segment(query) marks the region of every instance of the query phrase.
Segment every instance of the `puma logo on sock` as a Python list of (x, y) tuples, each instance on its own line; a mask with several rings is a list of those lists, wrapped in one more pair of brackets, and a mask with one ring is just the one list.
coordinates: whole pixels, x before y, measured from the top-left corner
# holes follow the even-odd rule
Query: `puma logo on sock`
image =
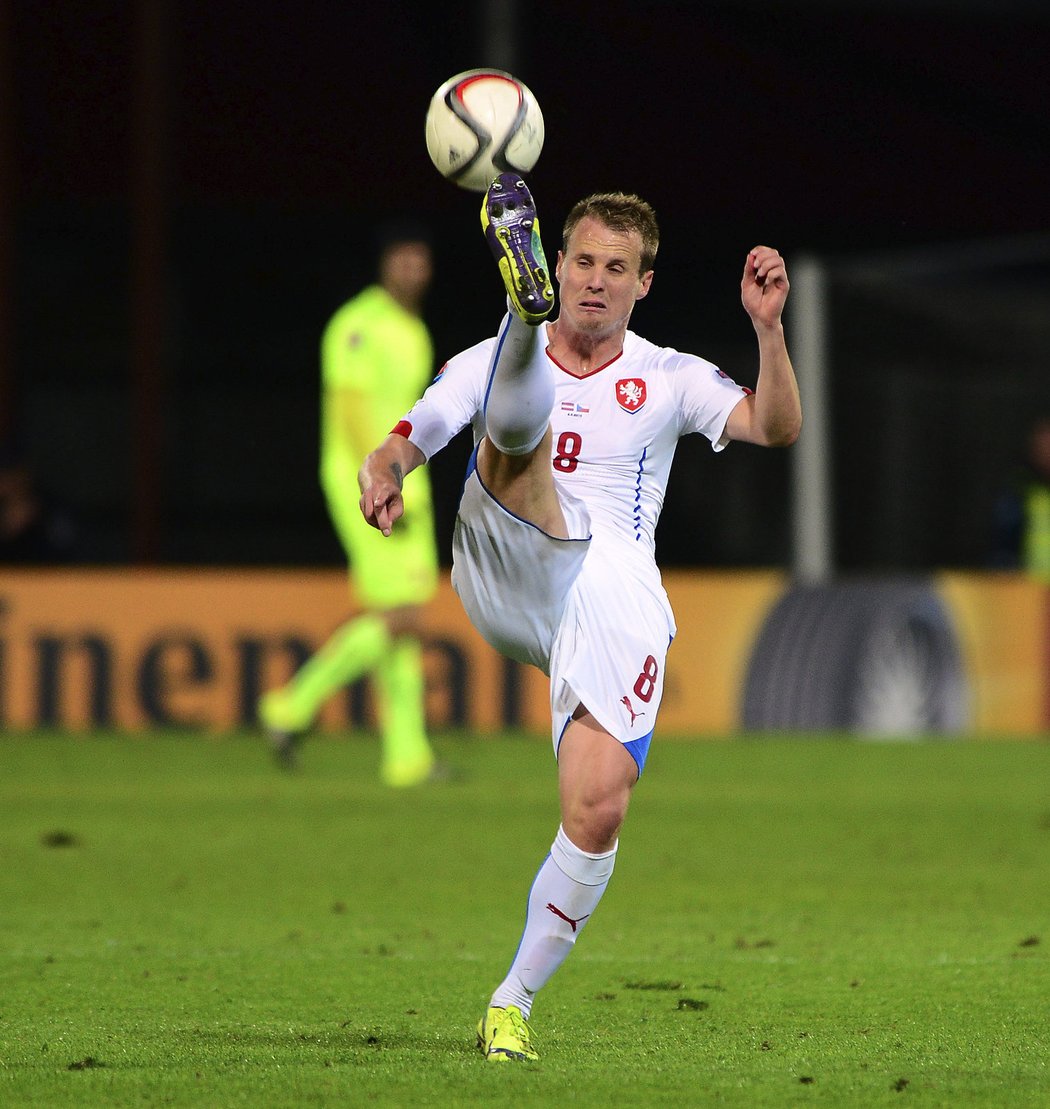
[(574, 933), (577, 931), (578, 925), (588, 918), (590, 914), (581, 917), (574, 920), (568, 916), (552, 903), (548, 903), (546, 908), (555, 915), (568, 923)]

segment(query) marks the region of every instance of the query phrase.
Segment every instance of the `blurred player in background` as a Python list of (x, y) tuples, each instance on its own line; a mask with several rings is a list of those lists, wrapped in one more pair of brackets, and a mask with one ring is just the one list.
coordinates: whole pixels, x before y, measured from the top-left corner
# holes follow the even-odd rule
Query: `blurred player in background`
[(14, 439), (0, 444), (0, 563), (19, 565), (48, 564), (71, 562), (82, 554), (79, 547), (80, 529), (70, 509), (39, 483), (28, 460)]
[[(677, 629), (655, 560), (655, 532), (675, 447), (680, 436), (699, 431), (718, 451), (733, 439), (769, 446), (790, 445), (802, 425), (798, 390), (780, 322), (789, 287), (785, 265), (777, 251), (761, 245), (747, 253), (741, 295), (758, 337), (759, 373), (753, 395), (704, 359), (657, 347), (627, 329), (633, 308), (649, 292), (659, 238), (653, 209), (635, 195), (601, 194), (583, 200), (568, 214), (556, 268), (561, 304), (558, 319), (545, 323), (554, 301), (530, 193), (521, 178), (505, 173), (489, 188), (481, 215), (486, 236), (503, 276), (510, 309), (497, 336), (455, 357), (417, 405), (366, 460), (360, 476), (362, 513), (385, 534), (396, 535), (402, 513), (411, 511), (410, 492), (401, 480), (472, 422), (476, 446), (461, 500), (454, 539), (453, 583), (472, 621), (489, 642), (510, 657), (536, 665), (550, 676), (553, 738), (558, 761), (561, 825), (530, 889), (524, 934), (504, 981), (498, 986), (478, 1027), (478, 1044), (489, 1061), (537, 1058), (528, 1021), (534, 996), (560, 966), (596, 908), (611, 876), (631, 792), (644, 766), (663, 690), (665, 654)], [(494, 829), (497, 845), (512, 829)]]
[(385, 542), (362, 518), (358, 505), (357, 473), (369, 449), (420, 396), (433, 374), (432, 343), (420, 313), (433, 273), (432, 249), (423, 230), (405, 225), (384, 230), (378, 264), (378, 280), (340, 308), (327, 325), (321, 344), (322, 392), (321, 479), (329, 511), (349, 561), (353, 593), (364, 611), (342, 625), (287, 685), (264, 694), (257, 715), (270, 734), (276, 755), (286, 765), (294, 762), (297, 744), (323, 705), (336, 692), (364, 674), (372, 676), (382, 743), (381, 778), (389, 786), (406, 787), (426, 781), (436, 762), (426, 733), (420, 625), (423, 607), (436, 595), (438, 564), (429, 478), (421, 468), (405, 482), (411, 505), (393, 542)]
[(1024, 458), (1009, 488), (1000, 497), (995, 507), (995, 530), (992, 562), (997, 568), (1022, 570), (1032, 579), (1050, 585), (1050, 415), (1040, 415), (1031, 425), (1026, 440)]

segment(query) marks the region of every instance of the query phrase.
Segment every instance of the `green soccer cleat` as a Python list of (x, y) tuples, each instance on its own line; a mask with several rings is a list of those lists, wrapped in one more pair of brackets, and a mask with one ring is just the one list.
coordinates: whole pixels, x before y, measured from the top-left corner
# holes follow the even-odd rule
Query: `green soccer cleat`
[(432, 781), (437, 764), (434, 755), (428, 751), (419, 757), (384, 761), (380, 770), (380, 777), (384, 784), (393, 788), (410, 788)]
[(516, 174), (502, 173), (491, 184), (485, 196), (481, 211), (481, 221), (490, 250), (497, 259), (512, 311), (527, 324), (538, 325), (546, 319), (554, 305), (554, 294), (541, 241), (537, 214), (532, 196), (524, 181)]
[(506, 1008), (489, 1007), (478, 1025), (477, 1034), (477, 1045), (488, 1061), (528, 1060), (533, 1061), (539, 1058), (531, 1043), (531, 1029), (517, 1006), (507, 1006)]

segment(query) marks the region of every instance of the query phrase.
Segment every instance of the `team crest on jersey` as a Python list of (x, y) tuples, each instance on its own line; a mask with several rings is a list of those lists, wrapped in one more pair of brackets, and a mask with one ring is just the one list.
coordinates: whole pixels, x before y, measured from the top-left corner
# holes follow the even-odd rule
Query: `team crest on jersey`
[(637, 412), (644, 406), (646, 399), (646, 384), (644, 380), (639, 378), (617, 380), (615, 388), (617, 402), (621, 408), (629, 413)]

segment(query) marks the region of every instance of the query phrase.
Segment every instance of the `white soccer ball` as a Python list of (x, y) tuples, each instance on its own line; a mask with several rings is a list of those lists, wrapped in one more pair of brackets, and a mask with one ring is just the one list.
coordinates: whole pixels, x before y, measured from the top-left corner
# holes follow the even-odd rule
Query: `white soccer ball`
[(489, 69), (475, 69), (458, 74), (442, 84), (432, 97), (426, 118), (426, 145), (431, 160), (442, 175), (465, 189), (483, 193), (500, 172), (529, 172), (538, 161), (544, 138), (543, 116), (537, 101), (528, 87), (508, 73)]

